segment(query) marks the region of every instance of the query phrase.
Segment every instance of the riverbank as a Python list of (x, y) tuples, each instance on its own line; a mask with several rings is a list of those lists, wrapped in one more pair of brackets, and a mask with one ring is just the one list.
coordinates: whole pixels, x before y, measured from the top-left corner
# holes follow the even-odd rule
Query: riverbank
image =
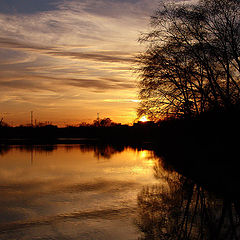
[(197, 145), (202, 145), (211, 147), (221, 145), (235, 145), (240, 134), (240, 114), (228, 112), (216, 112), (212, 113), (207, 113), (194, 118), (172, 119), (150, 124), (148, 122), (135, 124), (134, 126), (121, 125), (105, 127), (89, 126), (72, 127), (58, 128), (57, 126), (49, 125), (41, 127), (0, 127), (0, 144), (17, 142), (36, 143), (57, 143), (67, 141), (65, 142), (78, 143), (84, 141), (94, 141), (110, 143), (139, 143), (150, 142), (156, 145), (162, 145), (166, 148), (174, 146), (179, 146), (182, 148), (193, 148)]

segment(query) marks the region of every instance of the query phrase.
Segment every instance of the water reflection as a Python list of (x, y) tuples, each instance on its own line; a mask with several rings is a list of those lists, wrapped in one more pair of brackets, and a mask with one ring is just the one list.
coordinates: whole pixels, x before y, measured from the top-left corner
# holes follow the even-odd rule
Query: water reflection
[[(139, 234), (134, 223), (137, 204), (136, 199), (139, 192), (144, 185), (158, 183), (151, 172), (155, 159), (150, 157), (152, 152), (139, 150), (125, 146), (95, 145), (76, 145), (2, 146), (0, 158), (0, 236), (0, 240), (21, 239), (55, 239), (59, 240), (66, 239), (85, 239), (99, 239), (132, 240), (138, 238)], [(103, 159), (108, 161), (99, 161)]]
[[(240, 210), (239, 199), (234, 195), (219, 194), (219, 191), (215, 192), (207, 191), (203, 184), (198, 183), (190, 178), (176, 172), (164, 161), (160, 159), (154, 166), (154, 176), (159, 179), (160, 184), (149, 187), (144, 187), (138, 196), (138, 214), (137, 225), (142, 234), (141, 240), (169, 239), (192, 240), (220, 239), (227, 240), (240, 239)], [(230, 188), (233, 186), (227, 186)]]
[(45, 153), (43, 154), (54, 152), (52, 151), (57, 151), (59, 147), (64, 147), (65, 151), (69, 152), (72, 151), (76, 151), (76, 147), (77, 148), (83, 153), (92, 152), (94, 152), (94, 156), (99, 159), (100, 158), (110, 159), (114, 154), (123, 152), (128, 147), (123, 145), (117, 145), (103, 144), (99, 145), (85, 144), (72, 144), (68, 145), (64, 144), (60, 145), (55, 145), (51, 144), (53, 145), (0, 145), (0, 155), (4, 155), (8, 153), (13, 148), (23, 152), (30, 152), (30, 153), (34, 152), (41, 153)]
[(13, 239), (100, 239), (131, 240), (135, 239), (150, 240), (164, 239), (195, 240), (221, 239), (228, 240), (240, 239), (240, 217), (238, 169), (235, 164), (226, 165), (223, 160), (227, 156), (223, 154), (215, 156), (212, 162), (208, 162), (209, 156), (204, 158), (202, 153), (196, 156), (197, 161), (192, 161), (192, 153), (182, 156), (181, 151), (171, 151), (163, 156), (161, 151), (157, 150), (153, 151), (143, 150), (137, 146), (132, 147), (121, 145), (104, 145), (76, 144), (74, 145), (55, 145), (1, 146), (0, 151), (0, 239), (6, 240)]
[(0, 144), (0, 156), (3, 155), (5, 155), (8, 151), (9, 153), (10, 148), (11, 149), (9, 145), (3, 145), (1, 146)]

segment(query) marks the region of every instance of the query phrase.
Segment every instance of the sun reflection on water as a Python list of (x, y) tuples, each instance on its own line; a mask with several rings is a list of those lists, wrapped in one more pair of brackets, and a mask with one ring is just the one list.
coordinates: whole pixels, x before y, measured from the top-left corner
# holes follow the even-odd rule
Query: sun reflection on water
[[(43, 232), (51, 238), (56, 239), (56, 232), (46, 231), (42, 223), (45, 222), (47, 228), (55, 224), (55, 218), (60, 224), (69, 224), (65, 226), (68, 235), (65, 239), (77, 239), (86, 233), (90, 237), (85, 239), (137, 239), (138, 235), (132, 223), (135, 216), (137, 195), (145, 184), (155, 184), (158, 180), (154, 178), (153, 169), (155, 161), (151, 151), (119, 146), (61, 145), (57, 145), (51, 148), (41, 146), (22, 147), (12, 147), (0, 156), (0, 180), (2, 189), (0, 203), (0, 222), (8, 224), (11, 228), (5, 235), (1, 234), (1, 229), (6, 230), (4, 225), (0, 226), (0, 239), (8, 240), (10, 235), (16, 232), (15, 238), (19, 239), (19, 234), (23, 236), (30, 235), (30, 239), (34, 237), (36, 226), (38, 230), (38, 238), (42, 237)], [(109, 234), (108, 238), (92, 235), (92, 229)], [(73, 229), (72, 225), (76, 223), (78, 227)], [(57, 231), (61, 231), (62, 227), (57, 227)], [(73, 231), (77, 232), (76, 238)], [(119, 227), (122, 231), (118, 233)], [(18, 225), (14, 224), (17, 220)]]

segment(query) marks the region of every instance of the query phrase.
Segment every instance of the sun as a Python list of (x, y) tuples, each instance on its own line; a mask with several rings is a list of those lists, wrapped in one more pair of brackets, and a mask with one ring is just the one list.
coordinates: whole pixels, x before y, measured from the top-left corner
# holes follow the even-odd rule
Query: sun
[(145, 122), (149, 121), (147, 117), (146, 116), (142, 116), (139, 120), (139, 121), (144, 122)]

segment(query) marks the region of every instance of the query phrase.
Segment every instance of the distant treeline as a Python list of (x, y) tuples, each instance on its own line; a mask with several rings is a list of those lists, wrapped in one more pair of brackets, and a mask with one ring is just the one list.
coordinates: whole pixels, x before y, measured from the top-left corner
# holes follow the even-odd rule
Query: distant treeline
[(195, 118), (183, 119), (170, 119), (156, 123), (152, 122), (138, 123), (133, 126), (123, 125), (105, 126), (96, 126), (92, 125), (88, 126), (70, 127), (60, 128), (53, 125), (49, 125), (41, 127), (26, 127), (22, 126), (18, 127), (0, 127), (0, 141), (3, 143), (27, 139), (31, 142), (40, 142), (49, 143), (59, 141), (60, 138), (63, 141), (82, 141), (83, 139), (87, 139), (111, 143), (116, 142), (124, 143), (133, 142), (154, 142), (160, 147), (170, 147), (179, 145), (185, 148), (190, 148), (192, 144), (197, 145), (202, 144), (210, 146), (217, 144), (233, 144), (238, 138), (240, 133), (240, 129), (239, 125), (240, 121), (240, 114), (237, 114), (235, 112), (213, 112), (201, 115)]
[(11, 142), (25, 139), (26, 141), (35, 142), (33, 141), (39, 142), (54, 143), (57, 141), (72, 142), (87, 141), (87, 139), (91, 141), (95, 140), (100, 141), (122, 142), (135, 141), (147, 140), (153, 137), (153, 133), (158, 129), (158, 125), (153, 125), (151, 126), (142, 124), (142, 125), (129, 126), (125, 125), (111, 126), (107, 127), (89, 126), (70, 127), (60, 128), (56, 126), (50, 125), (39, 127), (0, 127), (0, 141), (3, 143), (11, 141)]

